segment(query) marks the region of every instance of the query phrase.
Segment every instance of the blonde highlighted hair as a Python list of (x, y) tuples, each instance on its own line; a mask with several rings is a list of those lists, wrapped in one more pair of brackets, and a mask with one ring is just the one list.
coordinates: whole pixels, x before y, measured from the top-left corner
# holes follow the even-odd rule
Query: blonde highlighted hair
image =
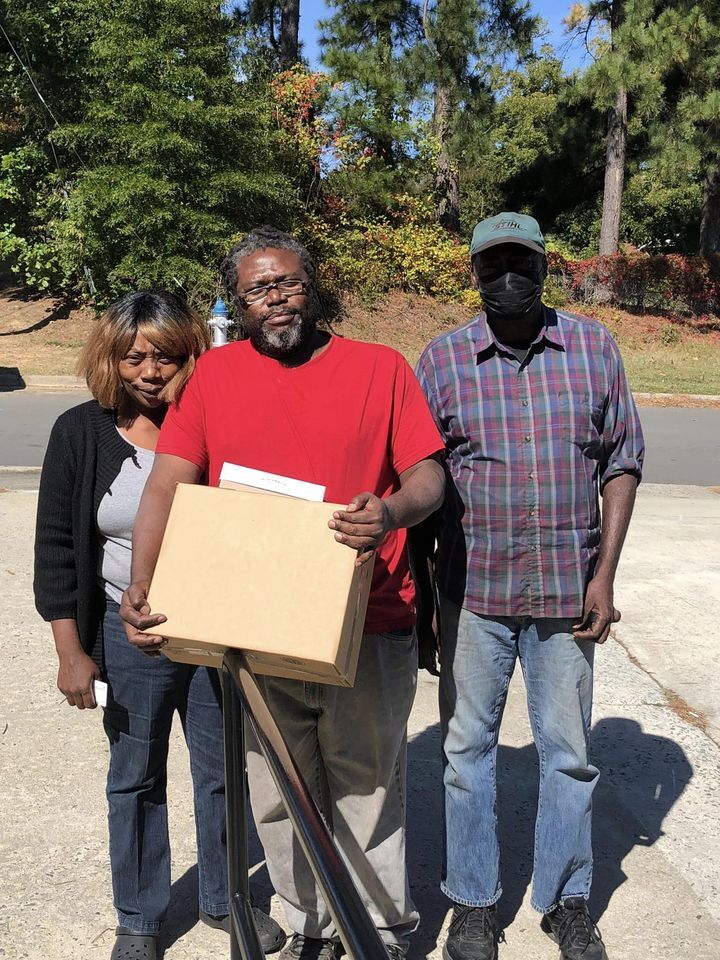
[(196, 360), (210, 345), (210, 334), (207, 324), (185, 303), (176, 295), (163, 291), (147, 290), (124, 295), (113, 303), (99, 319), (78, 360), (77, 373), (86, 379), (89, 390), (101, 406), (108, 409), (116, 409), (125, 393), (118, 371), (118, 365), (132, 347), (138, 334), (142, 335), (164, 354), (182, 359), (182, 365), (159, 395), (167, 404), (177, 399), (195, 367)]

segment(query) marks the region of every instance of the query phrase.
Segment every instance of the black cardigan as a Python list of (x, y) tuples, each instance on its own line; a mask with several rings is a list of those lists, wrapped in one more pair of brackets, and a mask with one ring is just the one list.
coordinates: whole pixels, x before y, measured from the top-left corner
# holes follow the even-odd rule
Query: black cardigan
[(116, 428), (113, 411), (102, 408), (94, 399), (67, 411), (58, 418), (51, 433), (41, 475), (36, 526), (34, 591), (36, 609), (45, 620), (75, 619), (83, 648), (102, 669), (102, 643), (98, 641), (105, 600), (98, 579), (100, 537), (97, 528), (97, 514), (100, 503), (120, 471), (124, 460), (135, 455), (135, 448), (123, 439)]

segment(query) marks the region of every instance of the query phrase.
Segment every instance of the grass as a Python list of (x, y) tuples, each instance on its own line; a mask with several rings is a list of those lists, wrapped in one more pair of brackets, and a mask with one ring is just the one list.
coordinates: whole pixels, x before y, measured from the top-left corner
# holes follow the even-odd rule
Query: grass
[(650, 349), (646, 347), (624, 347), (620, 342), (628, 378), (634, 392), (713, 395), (720, 395), (720, 343), (706, 344), (694, 342), (681, 342), (674, 345), (655, 345)]

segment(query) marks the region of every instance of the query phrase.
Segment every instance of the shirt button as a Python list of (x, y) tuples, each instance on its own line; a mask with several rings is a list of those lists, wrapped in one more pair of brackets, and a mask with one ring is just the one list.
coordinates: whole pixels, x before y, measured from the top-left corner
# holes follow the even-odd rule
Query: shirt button
[(535, 478), (534, 477), (533, 471), (528, 474), (528, 478), (531, 479)]
[(537, 547), (534, 545), (533, 544), (530, 548), (533, 553), (537, 552)]
[(530, 443), (532, 438), (531, 435), (526, 435), (524, 438), (525, 442)]
[(529, 512), (529, 516), (532, 517), (535, 515), (535, 510), (530, 510)]
[(522, 404), (524, 407), (528, 407), (529, 403), (530, 402), (526, 399), (525, 398), (522, 402)]

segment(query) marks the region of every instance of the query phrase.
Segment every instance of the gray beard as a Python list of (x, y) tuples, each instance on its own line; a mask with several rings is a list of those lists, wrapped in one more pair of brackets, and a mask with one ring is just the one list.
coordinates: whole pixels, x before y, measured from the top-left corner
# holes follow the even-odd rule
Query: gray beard
[(292, 354), (301, 347), (303, 343), (311, 337), (314, 330), (314, 323), (301, 315), (296, 315), (291, 325), (283, 330), (274, 330), (265, 326), (250, 333), (249, 338), (254, 348), (261, 354), (277, 359), (282, 359)]

